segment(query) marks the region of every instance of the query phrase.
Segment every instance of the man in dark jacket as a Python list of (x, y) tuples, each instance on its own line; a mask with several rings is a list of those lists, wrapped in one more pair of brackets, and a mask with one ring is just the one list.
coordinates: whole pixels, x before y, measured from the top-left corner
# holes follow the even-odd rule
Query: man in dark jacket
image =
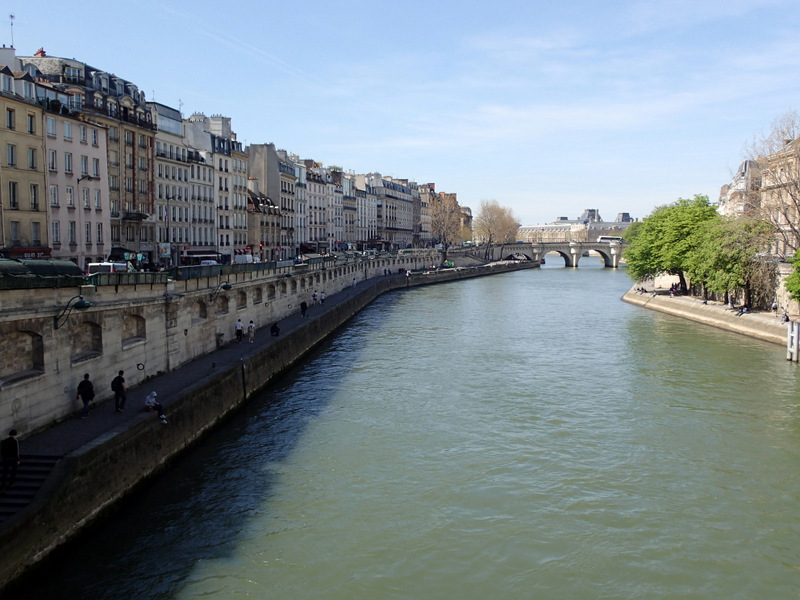
[(85, 419), (89, 414), (89, 404), (95, 395), (92, 382), (90, 380), (90, 376), (88, 373), (84, 375), (84, 379), (77, 385), (77, 397), (83, 401), (83, 409), (81, 413), (81, 419)]
[(114, 378), (111, 385), (112, 389), (115, 393), (115, 408), (116, 412), (122, 412), (125, 406), (126, 398), (126, 391), (124, 375), (124, 371), (120, 370), (117, 377)]
[(9, 437), (2, 441), (0, 445), (0, 455), (2, 459), (3, 468), (2, 473), (2, 483), (0, 487), (5, 489), (13, 486), (16, 478), (17, 468), (20, 462), (19, 443), (16, 438), (17, 434), (16, 430), (12, 429), (9, 433)]

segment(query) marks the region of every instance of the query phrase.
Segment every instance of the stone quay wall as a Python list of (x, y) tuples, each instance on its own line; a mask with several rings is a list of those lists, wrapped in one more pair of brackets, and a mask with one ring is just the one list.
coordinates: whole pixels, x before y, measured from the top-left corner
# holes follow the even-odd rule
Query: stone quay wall
[[(310, 305), (313, 291), (331, 295), (350, 285), (354, 277), (359, 283), (383, 275), (385, 271), (417, 270), (439, 261), (439, 251), (409, 252), (391, 257), (356, 259), (324, 268), (320, 265), (299, 265), (270, 270), (233, 272), (225, 275), (147, 284), (90, 286), (0, 291), (0, 432), (14, 428), (27, 435), (73, 415), (82, 405), (76, 396), (77, 385), (88, 372), (94, 384), (97, 400), (111, 397), (110, 382), (119, 370), (124, 370), (128, 388), (206, 354), (233, 338), (237, 318), (247, 326), (252, 319), (259, 330), (297, 311), (304, 300)], [(70, 311), (56, 330), (53, 319), (78, 294), (93, 304), (89, 309)], [(232, 286), (227, 292), (219, 287), (224, 281)]]
[[(515, 271), (539, 266), (532, 263), (510, 263), (499, 265), (416, 273), (410, 277), (377, 277), (359, 286), (341, 302), (327, 303), (324, 318), (308, 318), (288, 335), (283, 336), (244, 359), (210, 369), (180, 388), (182, 393), (171, 398), (168, 406), (169, 425), (165, 427), (156, 418), (145, 418), (119, 425), (61, 459), (51, 473), (31, 504), (0, 527), (0, 582), (10, 583), (102, 515), (140, 484), (163, 471), (171, 459), (201, 439), (204, 434), (246, 403), (250, 398), (380, 295), (393, 290)], [(351, 272), (341, 274), (343, 288), (353, 280)], [(237, 315), (225, 316), (225, 327), (230, 331)], [(181, 370), (162, 376), (179, 378)], [(162, 318), (159, 311), (155, 309), (153, 318)], [(163, 349), (159, 361), (167, 360)]]

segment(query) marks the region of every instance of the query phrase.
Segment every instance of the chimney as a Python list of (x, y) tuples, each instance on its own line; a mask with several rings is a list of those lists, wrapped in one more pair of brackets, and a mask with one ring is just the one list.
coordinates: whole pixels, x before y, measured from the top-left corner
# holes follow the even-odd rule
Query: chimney
[(46, 57), (46, 53), (43, 47), (40, 47), (36, 52), (34, 56), (37, 57)]

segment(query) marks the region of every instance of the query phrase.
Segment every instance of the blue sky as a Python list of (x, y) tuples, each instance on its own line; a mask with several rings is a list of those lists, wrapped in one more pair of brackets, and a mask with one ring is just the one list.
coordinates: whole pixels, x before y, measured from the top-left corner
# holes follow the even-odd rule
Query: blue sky
[[(373, 172), (437, 185), (437, 190), (457, 193), (460, 202), (477, 212), (481, 200), (493, 199), (511, 208), (522, 225), (545, 223), (562, 216), (576, 218), (585, 208), (597, 208), (607, 221), (624, 211), (640, 219), (660, 205), (702, 193), (714, 200), (744, 156), (744, 146), (782, 114), (797, 107), (800, 88), (800, 4), (795, 0), (741, 0), (549, 1), (441, 2), (364, 0), (284, 2), (114, 2), (89, 0), (73, 4), (45, 1), (8, 3), (17, 55), (31, 55), (42, 46), (49, 55), (76, 58), (135, 82), (151, 99), (181, 109), (185, 117), (197, 112), (230, 116), (240, 140), (247, 144), (273, 142), (280, 148), (355, 172)], [(9, 18), (0, 41), (12, 42)]]

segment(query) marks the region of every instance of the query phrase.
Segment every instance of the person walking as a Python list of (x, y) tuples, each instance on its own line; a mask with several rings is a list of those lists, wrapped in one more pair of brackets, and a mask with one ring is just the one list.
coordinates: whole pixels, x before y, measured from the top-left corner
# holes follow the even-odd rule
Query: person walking
[(314, 305), (314, 307), (317, 303), (317, 291), (315, 290), (312, 295), (312, 305)]
[(279, 336), (280, 332), (280, 329), (277, 322), (276, 322), (271, 326), (270, 331), (272, 336)]
[(323, 290), (320, 295), (320, 303), (321, 305), (324, 304), (325, 298), (325, 293)]
[(16, 477), (17, 471), (20, 461), (19, 443), (17, 439), (17, 431), (13, 429), (9, 432), (9, 436), (0, 445), (0, 455), (2, 459), (3, 468), (2, 473), (2, 480), (0, 484), (0, 488), (5, 489), (13, 487)]
[(301, 315), (304, 319), (306, 316), (308, 306), (306, 302), (302, 301), (300, 305), (301, 313)]
[(252, 321), (251, 319), (248, 326), (248, 335), (249, 343), (254, 343), (255, 330), (256, 330), (253, 319)]
[(357, 283), (357, 281), (355, 277), (354, 277), (352, 281), (352, 287), (356, 287)]
[(111, 388), (115, 393), (115, 408), (116, 412), (121, 412), (124, 410), (127, 396), (126, 393), (126, 388), (124, 376), (124, 371), (120, 370), (117, 377), (112, 380)]
[(87, 418), (89, 414), (89, 405), (95, 396), (93, 385), (90, 380), (90, 376), (87, 372), (82, 380), (77, 387), (77, 398), (82, 400), (83, 404), (83, 408), (80, 416), (81, 420)]
[(238, 319), (236, 324), (235, 327), (235, 333), (236, 339), (238, 343), (241, 343), (243, 335), (243, 331), (244, 327), (242, 321), (241, 323), (241, 319)]

